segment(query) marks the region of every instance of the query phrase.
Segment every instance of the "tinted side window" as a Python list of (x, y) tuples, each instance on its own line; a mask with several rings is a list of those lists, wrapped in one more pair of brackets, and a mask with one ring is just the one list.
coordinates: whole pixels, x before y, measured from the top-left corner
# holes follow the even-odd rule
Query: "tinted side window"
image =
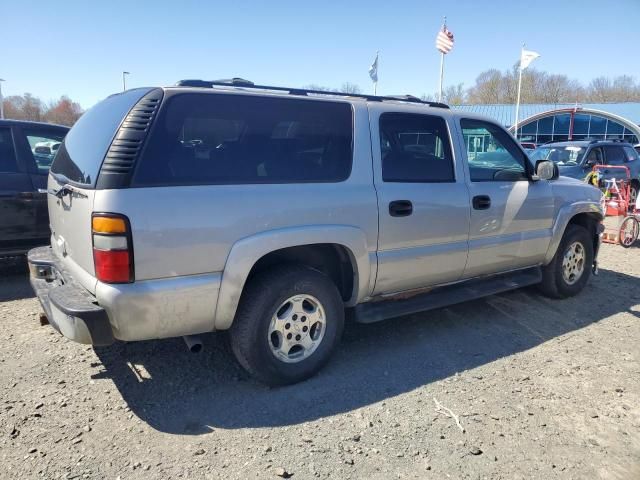
[(381, 115), (379, 123), (381, 143), (382, 175), (384, 182), (455, 182), (453, 159), (446, 123), (443, 118), (435, 116), (415, 114), (393, 113), (386, 113)]
[(14, 173), (18, 172), (14, 144), (10, 128), (0, 128), (0, 173)]
[(56, 154), (60, 147), (65, 135), (64, 133), (47, 130), (22, 130), (27, 139), (33, 159), (37, 167), (39, 173), (46, 174), (50, 167)]
[(604, 147), (606, 158), (606, 164), (613, 165), (622, 165), (625, 161), (625, 155), (623, 149), (619, 146), (606, 146)]
[(347, 179), (351, 171), (352, 159), (352, 107), (345, 103), (241, 95), (217, 94), (179, 94), (166, 100), (134, 176), (133, 185), (235, 184), (329, 182), (338, 182)]
[(143, 95), (147, 93), (149, 89), (133, 89), (120, 94), (110, 96), (84, 113), (69, 132), (60, 147), (51, 167), (53, 173), (64, 175), (71, 181), (90, 186), (95, 185), (96, 178), (103, 160), (117, 130), (124, 117)]
[(624, 146), (623, 148), (627, 162), (634, 161), (638, 159), (638, 155), (636, 151), (633, 147), (629, 146)]
[(527, 179), (525, 157), (515, 142), (505, 130), (496, 125), (483, 121), (468, 119), (461, 119), (461, 125), (466, 147), (471, 181), (477, 182), (484, 181), (518, 181)]
[(586, 163), (589, 165), (593, 165), (602, 164), (603, 162), (603, 155), (601, 149), (602, 148), (594, 148), (592, 149), (591, 149), (586, 159)]

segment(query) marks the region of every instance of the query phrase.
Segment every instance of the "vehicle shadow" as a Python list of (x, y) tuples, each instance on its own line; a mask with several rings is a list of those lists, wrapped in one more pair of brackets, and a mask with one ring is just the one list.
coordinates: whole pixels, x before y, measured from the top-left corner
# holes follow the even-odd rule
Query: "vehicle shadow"
[(233, 360), (222, 334), (207, 335), (204, 353), (193, 355), (188, 353), (181, 339), (124, 344), (120, 343), (107, 348), (95, 348), (102, 365), (93, 365), (101, 371), (92, 378), (111, 378), (133, 413), (159, 431), (178, 434), (204, 434), (215, 428), (228, 429), (293, 425), (357, 409), (415, 389), (430, 383), (534, 347), (554, 338), (582, 328), (620, 312), (627, 312), (640, 317), (632, 308), (640, 302), (640, 279), (613, 271), (602, 270), (578, 297), (560, 301), (549, 300), (539, 295), (535, 289), (524, 289), (442, 309), (370, 325), (348, 324), (340, 347), (329, 365), (317, 376), (300, 384), (279, 388), (268, 388), (250, 379)]
[(0, 302), (3, 302), (35, 297), (35, 295), (28, 281), (28, 269), (26, 257), (12, 257), (10, 258), (0, 258)]

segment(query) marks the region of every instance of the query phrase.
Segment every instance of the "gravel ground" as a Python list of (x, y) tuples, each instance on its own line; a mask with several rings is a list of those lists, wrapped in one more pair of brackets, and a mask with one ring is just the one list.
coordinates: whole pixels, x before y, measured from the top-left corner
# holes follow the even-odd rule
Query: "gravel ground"
[(551, 302), (529, 288), (428, 313), (371, 325), (349, 325), (337, 356), (317, 377), (295, 386), (270, 390), (248, 378), (232, 359), (223, 334), (208, 335), (203, 354), (189, 355), (181, 339), (115, 345), (99, 349), (72, 343), (38, 322), (40, 308), (30, 289), (24, 267), (9, 266), (0, 271), (0, 478), (291, 478), (550, 479), (640, 479), (640, 249), (605, 245), (601, 254), (601, 272), (577, 298)]

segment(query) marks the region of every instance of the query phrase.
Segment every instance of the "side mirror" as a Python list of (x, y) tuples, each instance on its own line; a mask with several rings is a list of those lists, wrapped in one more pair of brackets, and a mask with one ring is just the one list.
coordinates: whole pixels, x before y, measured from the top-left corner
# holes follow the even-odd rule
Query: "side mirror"
[(559, 170), (557, 164), (551, 161), (541, 160), (536, 163), (536, 173), (537, 177), (541, 180), (556, 180), (559, 176)]

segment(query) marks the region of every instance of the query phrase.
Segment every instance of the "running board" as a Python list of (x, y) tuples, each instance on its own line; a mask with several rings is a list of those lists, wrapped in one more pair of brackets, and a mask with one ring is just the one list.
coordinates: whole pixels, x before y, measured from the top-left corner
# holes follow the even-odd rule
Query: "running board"
[(392, 318), (444, 307), (463, 302), (477, 299), (515, 289), (540, 283), (542, 279), (541, 269), (537, 267), (505, 274), (475, 279), (435, 288), (426, 293), (420, 293), (410, 298), (398, 299), (378, 300), (357, 305), (354, 309), (354, 320), (359, 323), (372, 323)]

